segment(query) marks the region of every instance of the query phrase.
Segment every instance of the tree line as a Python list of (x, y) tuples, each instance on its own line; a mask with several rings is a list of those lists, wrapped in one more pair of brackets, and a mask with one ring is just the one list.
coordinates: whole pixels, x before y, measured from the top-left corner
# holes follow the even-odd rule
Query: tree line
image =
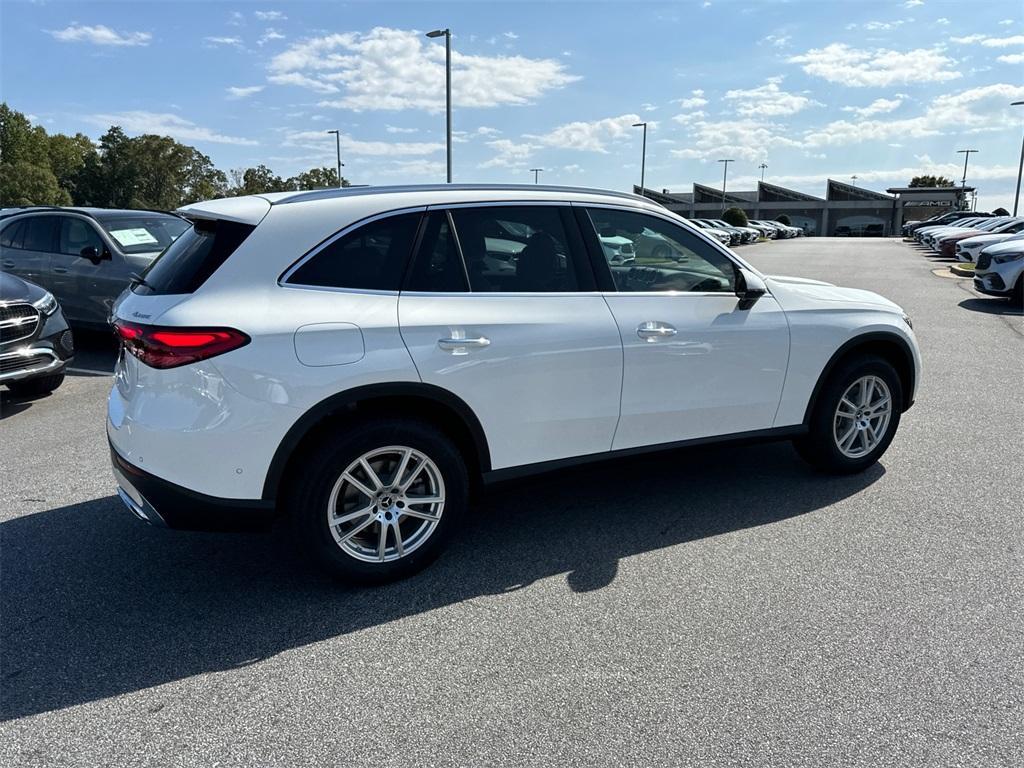
[(62, 205), (171, 210), (197, 200), (280, 191), (305, 190), (339, 186), (336, 169), (319, 166), (285, 179), (264, 165), (225, 172), (215, 167), (208, 155), (169, 137), (147, 134), (129, 138), (119, 126), (112, 126), (95, 142), (84, 134), (51, 134), (5, 103), (0, 103), (0, 207), (35, 205)]

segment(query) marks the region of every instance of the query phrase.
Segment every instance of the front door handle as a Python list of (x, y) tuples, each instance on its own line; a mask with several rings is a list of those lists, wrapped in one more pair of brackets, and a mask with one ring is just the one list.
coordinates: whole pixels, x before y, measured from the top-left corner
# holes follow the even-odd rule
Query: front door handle
[(53, 267), (53, 272), (57, 274), (65, 274), (68, 272), (68, 268), (56, 267), (54, 269)]
[(9, 260), (5, 260), (1, 263), (4, 268), (13, 268), (16, 266), (14, 262)]
[(667, 323), (656, 321), (648, 321), (641, 324), (636, 330), (638, 337), (648, 342), (653, 342), (659, 339), (671, 337), (677, 335), (677, 329), (671, 325)]
[(456, 351), (460, 349), (471, 348), (483, 348), (489, 346), (491, 342), (488, 338), (484, 337), (472, 338), (456, 338), (451, 337), (438, 339), (438, 346), (442, 349), (448, 351)]

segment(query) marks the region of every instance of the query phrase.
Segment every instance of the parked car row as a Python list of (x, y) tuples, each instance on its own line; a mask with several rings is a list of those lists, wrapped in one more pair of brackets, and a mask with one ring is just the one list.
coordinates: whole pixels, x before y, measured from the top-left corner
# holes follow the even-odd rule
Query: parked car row
[(761, 238), (772, 239), (790, 238), (802, 235), (803, 231), (799, 228), (773, 221), (749, 219), (747, 227), (739, 227), (731, 225), (720, 219), (709, 219), (699, 218), (688, 220), (694, 225), (706, 231), (724, 244), (735, 246), (755, 242)]
[(64, 371), (75, 351), (70, 326), (107, 329), (114, 300), (149, 266), (160, 252), (192, 225), (182, 217), (162, 212), (52, 207), (27, 207), (0, 209), (0, 353), (0, 382), (17, 395), (37, 395), (55, 390), (63, 381)]
[(1012, 298), (1015, 302), (1024, 305), (1024, 217), (1007, 216), (966, 212), (952, 212), (929, 221), (908, 223), (904, 228), (904, 232), (937, 255), (949, 259), (955, 258), (962, 263), (974, 263), (974, 288), (980, 292), (989, 295)]

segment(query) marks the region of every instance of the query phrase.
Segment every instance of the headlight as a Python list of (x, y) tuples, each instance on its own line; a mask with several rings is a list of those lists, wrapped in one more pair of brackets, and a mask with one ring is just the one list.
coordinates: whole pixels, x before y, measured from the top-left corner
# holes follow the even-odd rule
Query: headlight
[(901, 315), (903, 320), (912, 330), (913, 328), (913, 324), (910, 317), (906, 314), (905, 313)]
[(1020, 252), (1003, 254), (993, 256), (993, 262), (1002, 264), (1018, 260), (1024, 258), (1024, 251)]
[(43, 297), (42, 297), (32, 304), (42, 315), (47, 316), (53, 314), (58, 308), (58, 303), (54, 296), (50, 292), (46, 292)]

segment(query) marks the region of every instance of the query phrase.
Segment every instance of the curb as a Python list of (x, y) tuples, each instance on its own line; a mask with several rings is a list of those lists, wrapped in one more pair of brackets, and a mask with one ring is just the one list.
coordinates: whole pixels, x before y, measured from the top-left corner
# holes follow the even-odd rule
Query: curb
[(973, 277), (975, 273), (973, 268), (969, 270), (960, 267), (956, 265), (950, 265), (949, 270), (954, 274), (965, 277)]

